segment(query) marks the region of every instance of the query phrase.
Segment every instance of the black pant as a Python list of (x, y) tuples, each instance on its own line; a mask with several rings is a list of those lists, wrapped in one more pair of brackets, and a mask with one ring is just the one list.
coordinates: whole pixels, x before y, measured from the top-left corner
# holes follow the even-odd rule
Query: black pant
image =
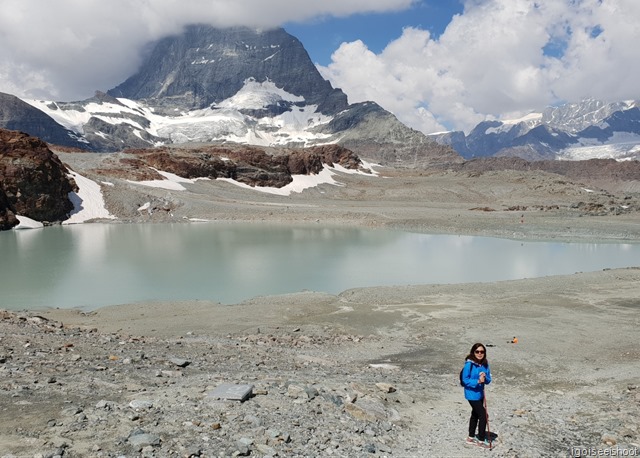
[(472, 413), (469, 422), (469, 437), (475, 437), (476, 427), (478, 430), (477, 436), (478, 440), (483, 441), (485, 440), (486, 432), (487, 414), (483, 404), (483, 400), (479, 400), (473, 401), (470, 400), (468, 401), (472, 408)]

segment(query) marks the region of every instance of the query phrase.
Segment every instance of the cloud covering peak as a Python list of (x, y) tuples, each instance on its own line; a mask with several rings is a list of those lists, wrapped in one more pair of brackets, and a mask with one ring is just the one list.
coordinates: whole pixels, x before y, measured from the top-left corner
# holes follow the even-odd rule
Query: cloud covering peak
[(60, 100), (77, 100), (92, 96), (95, 90), (110, 89), (134, 73), (141, 60), (141, 52), (149, 42), (168, 35), (180, 33), (185, 25), (200, 23), (221, 27), (246, 26), (258, 28), (275, 28), (289, 21), (301, 21), (320, 16), (344, 16), (365, 12), (386, 12), (406, 8), (411, 5), (412, 0), (328, 0), (310, 2), (295, 0), (154, 0), (0, 0), (0, 91), (24, 97), (39, 97)]

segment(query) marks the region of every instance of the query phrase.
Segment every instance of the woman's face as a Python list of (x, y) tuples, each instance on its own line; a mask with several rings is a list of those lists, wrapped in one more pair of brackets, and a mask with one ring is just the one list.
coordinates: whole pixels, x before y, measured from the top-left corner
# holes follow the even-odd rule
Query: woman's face
[(474, 352), (474, 355), (477, 360), (481, 360), (484, 359), (486, 351), (486, 350), (483, 346), (479, 346)]

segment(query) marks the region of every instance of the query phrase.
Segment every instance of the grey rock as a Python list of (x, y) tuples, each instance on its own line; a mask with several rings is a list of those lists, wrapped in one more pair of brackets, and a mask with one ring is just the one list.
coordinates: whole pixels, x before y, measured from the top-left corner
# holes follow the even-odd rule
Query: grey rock
[(154, 406), (153, 401), (148, 400), (134, 399), (136, 400), (132, 400), (129, 404), (129, 408), (130, 407), (136, 410), (149, 409), (150, 409)]
[(264, 444), (256, 444), (255, 449), (259, 452), (264, 455), (271, 456), (275, 456), (277, 453), (275, 449), (274, 448)]
[(208, 393), (208, 397), (215, 399), (221, 399), (234, 400), (243, 402), (251, 396), (253, 391), (254, 385), (244, 384), (234, 384), (224, 383), (219, 385), (216, 389)]
[(183, 367), (182, 368), (189, 366), (191, 363), (191, 362), (185, 359), (179, 358), (170, 358), (169, 361), (173, 364), (179, 367)]
[(141, 448), (149, 446), (159, 446), (161, 442), (160, 437), (156, 435), (142, 432), (136, 432), (128, 437), (128, 441), (132, 446), (136, 447)]

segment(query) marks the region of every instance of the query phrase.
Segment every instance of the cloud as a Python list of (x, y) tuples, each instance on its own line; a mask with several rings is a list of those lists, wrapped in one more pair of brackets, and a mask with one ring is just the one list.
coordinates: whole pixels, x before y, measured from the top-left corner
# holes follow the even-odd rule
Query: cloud
[(9, 92), (22, 97), (47, 98), (57, 100), (76, 100), (91, 97), (96, 89), (105, 90), (112, 88), (134, 73), (141, 60), (141, 51), (147, 43), (167, 35), (179, 33), (184, 25), (195, 23), (206, 23), (221, 27), (241, 25), (262, 28), (275, 27), (289, 21), (302, 21), (315, 17), (333, 16), (340, 17), (362, 12), (384, 12), (400, 10), (409, 7), (414, 0), (327, 0), (310, 2), (297, 0), (149, 0), (0, 0), (0, 91)]
[(640, 99), (640, 88), (636, 81), (640, 68), (640, 47), (633, 45), (640, 41), (640, 29), (636, 20), (640, 15), (640, 3), (636, 0), (559, 0), (548, 2), (529, 0), (466, 0), (463, 14), (455, 16), (441, 36), (433, 37), (425, 30), (408, 28), (379, 54), (373, 54), (361, 40), (342, 44), (332, 57), (332, 63), (320, 69), (322, 75), (348, 94), (350, 102), (375, 100), (407, 124), (426, 133), (450, 128), (468, 130), (480, 121), (507, 113), (516, 116), (564, 101), (576, 101), (590, 97), (606, 100)]

